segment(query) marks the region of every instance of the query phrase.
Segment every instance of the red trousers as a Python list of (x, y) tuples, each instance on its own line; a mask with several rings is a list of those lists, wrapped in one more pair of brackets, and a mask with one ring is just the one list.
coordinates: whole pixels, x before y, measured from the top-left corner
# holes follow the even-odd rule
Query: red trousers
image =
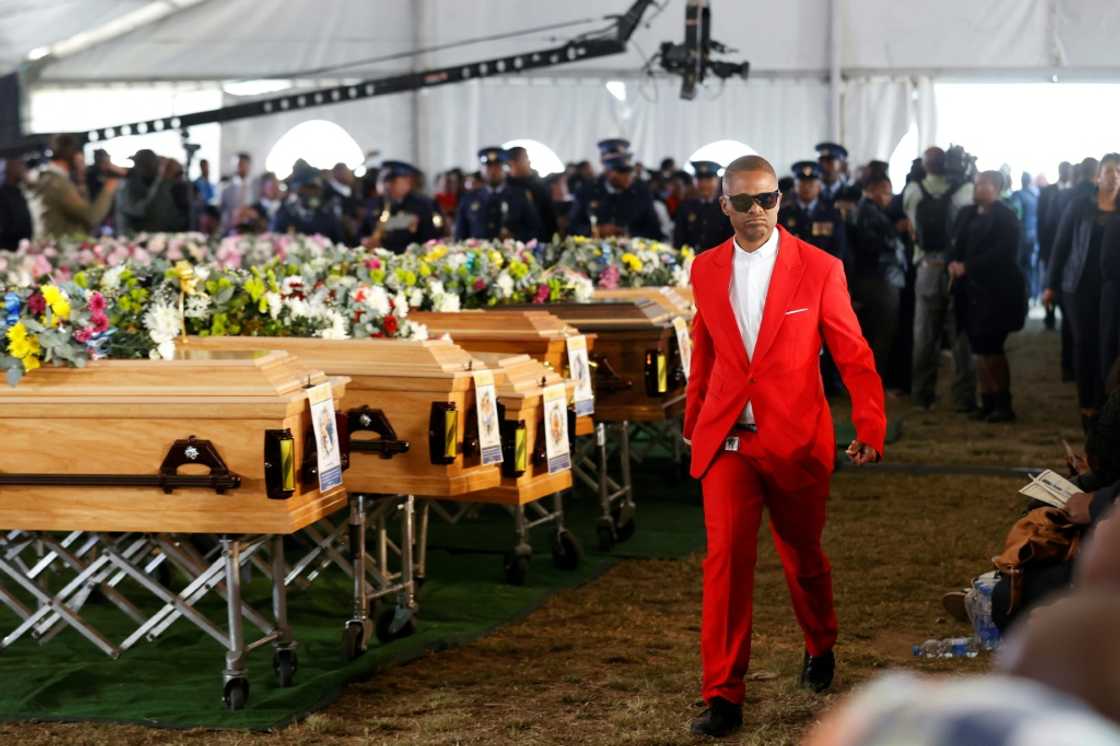
[(769, 463), (759, 447), (757, 434), (737, 430), (734, 434), (740, 438), (738, 451), (721, 451), (701, 481), (708, 548), (703, 565), (703, 601), (701, 639), (703, 671), (702, 695), (706, 701), (717, 696), (738, 704), (744, 699), (744, 678), (750, 662), (754, 580), (759, 529), (764, 506), (769, 509), (770, 529), (782, 562), (795, 613), (804, 635), (809, 655), (821, 655), (833, 648), (837, 635), (837, 622), (833, 602), (830, 565), (820, 545), (829, 487), (827, 476), (822, 482), (791, 492), (778, 489), (772, 477), (777, 465)]

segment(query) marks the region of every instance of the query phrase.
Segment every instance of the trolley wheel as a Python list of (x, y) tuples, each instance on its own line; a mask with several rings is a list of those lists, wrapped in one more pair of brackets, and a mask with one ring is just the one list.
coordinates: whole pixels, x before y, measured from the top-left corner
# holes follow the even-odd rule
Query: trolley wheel
[(279, 686), (285, 688), (292, 686), (295, 672), (298, 670), (298, 659), (295, 651), (290, 649), (282, 649), (274, 651), (273, 662), (273, 667), (277, 680)]
[(249, 698), (249, 683), (247, 679), (243, 678), (234, 678), (224, 684), (223, 696), (223, 700), (227, 709), (233, 711), (238, 711), (244, 708)]
[(365, 647), (365, 632), (364, 625), (359, 622), (348, 622), (345, 627), (343, 632), (342, 641), (343, 653), (345, 660), (350, 661), (355, 659), (363, 654)]
[(636, 528), (636, 522), (632, 515), (626, 523), (621, 523), (622, 519), (622, 511), (620, 506), (617, 506), (611, 510), (612, 519), (617, 537), (617, 541), (620, 543), (627, 541), (634, 535)]
[(398, 630), (394, 632), (392, 628), (398, 609), (394, 607), (383, 610), (378, 616), (375, 630), (377, 638), (381, 643), (386, 644), (396, 640), (408, 637), (415, 633), (416, 627), (414, 618), (410, 612), (407, 622)]
[(504, 559), (504, 574), (506, 582), (511, 585), (522, 586), (526, 584), (529, 571), (530, 557), (509, 552)]
[(598, 549), (603, 552), (611, 552), (616, 542), (614, 527), (604, 523), (600, 523), (597, 527)]
[(563, 570), (575, 570), (581, 562), (583, 554), (582, 548), (572, 533), (566, 529), (558, 531), (554, 538), (552, 550), (553, 561), (556, 568)]

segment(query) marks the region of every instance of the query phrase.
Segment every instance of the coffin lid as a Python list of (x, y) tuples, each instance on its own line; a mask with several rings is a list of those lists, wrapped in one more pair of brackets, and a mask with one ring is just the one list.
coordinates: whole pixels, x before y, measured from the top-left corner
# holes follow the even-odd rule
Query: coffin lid
[(656, 303), (648, 298), (620, 298), (583, 303), (569, 302), (548, 304), (548, 312), (583, 331), (605, 331), (623, 329), (647, 329), (662, 328), (670, 325), (672, 316)]
[(497, 336), (505, 340), (527, 340), (563, 338), (577, 334), (577, 330), (546, 310), (510, 310), (503, 309), (472, 310), (457, 312), (413, 312), (409, 318), (427, 326), (431, 335), (438, 336), (447, 333), (454, 339), (488, 339)]
[(655, 287), (604, 289), (595, 289), (592, 300), (646, 299), (652, 301), (672, 316), (680, 316), (689, 318), (694, 314), (691, 304), (691, 298), (686, 298), (676, 287), (659, 286)]
[(473, 361), (469, 354), (451, 342), (442, 340), (368, 339), (329, 340), (318, 338), (276, 337), (191, 337), (191, 343), (202, 349), (220, 350), (271, 349), (281, 350), (296, 355), (309, 365), (323, 370), (329, 375), (423, 379), (469, 378)]
[(500, 398), (525, 397), (540, 397), (545, 387), (561, 383), (565, 384), (569, 399), (574, 390), (574, 381), (567, 380), (550, 367), (525, 354), (517, 354), (482, 352), (471, 353), (478, 363), (494, 372), (496, 389)]

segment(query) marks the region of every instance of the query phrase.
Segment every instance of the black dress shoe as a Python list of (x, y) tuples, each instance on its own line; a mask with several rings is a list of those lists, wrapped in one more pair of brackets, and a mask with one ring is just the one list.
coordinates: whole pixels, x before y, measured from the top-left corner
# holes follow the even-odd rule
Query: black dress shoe
[(803, 669), (800, 679), (800, 685), (817, 693), (825, 692), (831, 685), (835, 670), (835, 658), (832, 650), (820, 656), (813, 657), (806, 651), (804, 657)]
[(742, 727), (742, 706), (719, 697), (713, 697), (708, 703), (708, 709), (699, 717), (692, 721), (690, 730), (695, 735), (720, 738), (728, 736)]

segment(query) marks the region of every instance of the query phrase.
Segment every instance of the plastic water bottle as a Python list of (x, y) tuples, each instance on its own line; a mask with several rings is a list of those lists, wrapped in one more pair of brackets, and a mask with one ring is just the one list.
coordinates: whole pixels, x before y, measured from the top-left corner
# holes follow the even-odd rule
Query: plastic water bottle
[(913, 645), (912, 650), (914, 657), (929, 658), (973, 658), (977, 656), (981, 646), (975, 637), (958, 637), (939, 640), (930, 639), (919, 645)]
[(975, 635), (982, 649), (989, 651), (996, 649), (1000, 641), (1000, 632), (992, 620), (992, 592), (999, 579), (995, 571), (980, 576), (974, 579), (972, 585), (972, 590), (966, 595), (965, 602), (967, 612), (972, 622)]

